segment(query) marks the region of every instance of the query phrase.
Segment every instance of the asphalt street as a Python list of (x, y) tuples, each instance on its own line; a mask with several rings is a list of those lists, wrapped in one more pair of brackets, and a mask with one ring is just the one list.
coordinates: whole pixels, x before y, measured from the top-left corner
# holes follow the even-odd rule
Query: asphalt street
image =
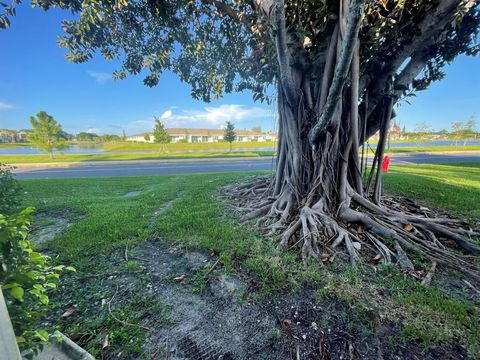
[[(273, 159), (265, 160), (242, 159), (233, 161), (232, 160), (198, 161), (188, 161), (161, 163), (146, 163), (114, 164), (88, 165), (48, 168), (22, 168), (14, 170), (18, 179), (38, 179), (61, 178), (85, 178), (98, 177), (121, 176), (164, 175), (195, 173), (229, 172), (236, 171), (269, 170), (274, 170), (274, 163)], [(394, 156), (391, 157), (391, 164), (426, 163), (445, 163), (468, 162), (475, 161), (480, 162), (480, 154), (431, 154), (413, 153), (408, 155)]]

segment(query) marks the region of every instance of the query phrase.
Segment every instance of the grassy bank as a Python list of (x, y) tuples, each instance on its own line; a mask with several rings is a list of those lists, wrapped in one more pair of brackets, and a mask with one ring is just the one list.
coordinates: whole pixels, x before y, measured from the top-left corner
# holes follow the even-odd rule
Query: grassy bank
[[(154, 143), (121, 142), (116, 143), (107, 143), (103, 144), (103, 148), (107, 151), (114, 152), (136, 152), (145, 151), (160, 152), (165, 150), (170, 151), (182, 151), (197, 150), (230, 149), (230, 144), (226, 142), (204, 143), (171, 143), (163, 145)], [(277, 143), (270, 141), (263, 142), (234, 142), (232, 145), (233, 152), (235, 149), (254, 148), (268, 148), (275, 147)]]
[[(304, 266), (296, 251), (286, 252), (277, 250), (275, 239), (262, 238), (248, 226), (238, 226), (238, 216), (217, 197), (217, 188), (253, 175), (236, 173), (149, 177), (43, 180), (21, 181), (26, 193), (24, 203), (36, 205), (39, 215), (36, 223), (45, 227), (63, 223), (65, 230), (43, 245), (61, 262), (75, 265), (77, 274), (62, 279), (62, 285), (54, 300), (59, 306), (51, 317), (63, 332), (75, 339), (96, 356), (103, 357), (102, 340), (107, 333), (111, 341), (107, 352), (110, 358), (151, 358), (144, 346), (150, 335), (145, 330), (116, 322), (104, 305), (121, 286), (129, 296), (117, 297), (113, 314), (130, 323), (147, 325), (159, 331), (173, 325), (169, 314), (177, 304), (165, 298), (163, 293), (152, 290), (152, 284), (172, 284), (172, 276), (159, 280), (143, 266), (142, 258), (135, 252), (147, 243), (169, 244), (172, 253), (182, 251), (186, 256), (195, 248), (220, 260), (214, 274), (239, 272), (250, 288), (248, 298), (237, 300), (250, 307), (266, 298), (264, 305), (280, 302), (293, 291), (302, 290), (302, 299), (308, 298), (313, 290), (312, 301), (323, 310), (316, 324), (322, 329), (334, 329), (341, 322), (341, 331), (353, 334), (351, 338), (370, 344), (375, 335), (375, 314), (379, 313), (386, 329), (381, 338), (384, 348), (395, 354), (406, 349), (414, 351), (420, 342), (422, 349), (441, 347), (439, 353), (452, 351), (454, 343), (456, 353), (463, 347), (474, 357), (480, 353), (480, 324), (471, 320), (480, 317), (478, 306), (467, 300), (460, 279), (453, 285), (443, 282), (448, 272), (439, 271), (434, 279), (434, 286), (428, 288), (394, 268), (378, 266), (377, 272), (372, 272), (370, 263), (353, 268), (339, 260), (322, 267), (312, 262)], [(447, 205), (449, 211), (471, 217), (478, 216), (480, 177), (478, 163), (465, 165), (395, 166), (385, 179), (386, 190), (415, 197), (433, 206)], [(209, 287), (205, 274), (210, 273), (213, 261), (203, 269), (189, 277), (182, 291), (201, 292)], [(61, 313), (75, 303), (78, 310), (71, 316), (62, 319)], [(281, 341), (274, 332), (254, 336), (268, 336)], [(423, 270), (429, 265), (417, 262), (416, 269)], [(166, 267), (165, 263), (154, 263), (157, 268)]]
[(0, 142), (0, 149), (7, 148), (17, 148), (32, 147), (32, 144), (28, 143), (4, 143)]
[(8, 164), (33, 163), (77, 162), (98, 161), (115, 161), (138, 160), (182, 159), (210, 158), (237, 157), (248, 157), (273, 156), (274, 151), (259, 151), (255, 152), (219, 152), (183, 153), (158, 154), (152, 153), (111, 154), (110, 153), (98, 154), (55, 154), (53, 160), (47, 154), (17, 155), (0, 155), (0, 162)]
[(390, 154), (398, 153), (421, 152), (451, 152), (474, 151), (480, 151), (480, 145), (456, 146), (425, 146), (419, 145), (421, 146), (409, 147), (391, 147), (390, 149), (386, 149), (386, 153), (392, 153)]

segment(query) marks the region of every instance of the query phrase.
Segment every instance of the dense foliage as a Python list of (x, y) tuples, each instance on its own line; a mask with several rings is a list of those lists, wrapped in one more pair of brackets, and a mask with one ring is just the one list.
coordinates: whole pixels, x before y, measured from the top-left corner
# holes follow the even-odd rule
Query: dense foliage
[(19, 196), (21, 192), (21, 187), (19, 183), (11, 172), (12, 168), (7, 165), (0, 163), (0, 214), (8, 214), (18, 205), (19, 201)]
[(64, 269), (75, 270), (71, 267), (66, 267), (62, 265), (55, 266), (51, 265), (49, 257), (36, 251), (33, 243), (28, 238), (28, 229), (31, 224), (31, 218), (34, 208), (28, 208), (17, 214), (8, 216), (0, 214), (0, 284), (3, 291), (20, 350), (30, 350), (34, 352), (49, 340), (50, 334), (47, 329), (40, 326), (40, 321), (45, 315), (50, 306), (48, 292), (55, 288), (60, 272)]
[[(34, 209), (30, 207), (18, 213), (14, 212), (20, 201), (21, 187), (7, 165), (0, 164), (0, 286), (3, 292), (17, 339), (18, 344), (21, 350), (30, 350), (29, 358), (49, 340), (50, 334), (48, 329), (40, 327), (40, 321), (45, 315), (50, 306), (48, 292), (56, 287), (56, 282), (60, 273), (66, 266), (52, 266), (48, 256), (43, 255), (35, 250), (34, 243), (28, 239), (28, 232)], [(73, 267), (66, 268), (73, 271)]]
[[(248, 89), (253, 90), (256, 99), (264, 99), (278, 71), (275, 43), (271, 34), (275, 30), (270, 23), (269, 15), (274, 1), (187, 0), (129, 1), (36, 0), (31, 3), (41, 8), (60, 7), (81, 14), (76, 20), (65, 20), (62, 25), (65, 32), (59, 43), (69, 51), (67, 57), (70, 61), (81, 63), (87, 61), (99, 52), (107, 59), (122, 59), (122, 65), (113, 75), (120, 80), (129, 74), (147, 73), (144, 83), (149, 86), (157, 85), (163, 71), (170, 70), (192, 86), (192, 96), (207, 101), (226, 92)], [(432, 81), (444, 77), (441, 68), (459, 54), (475, 54), (479, 51), (475, 40), (478, 32), (479, 13), (473, 6), (475, 0), (464, 0), (456, 12), (453, 20), (447, 24), (441, 42), (431, 38), (421, 47), (416, 38), (422, 30), (421, 24), (440, 1), (436, 0), (383, 0), (366, 2), (361, 33), (361, 68), (365, 83), (380, 75), (395, 75), (401, 64), (411, 56), (416, 60), (421, 58), (423, 73), (414, 83), (398, 84), (398, 89), (406, 94), (413, 90), (425, 89)], [(287, 1), (285, 7), (286, 24), (291, 38), (288, 45), (293, 56), (292, 61), (301, 69), (309, 71), (313, 78), (321, 74), (328, 43), (339, 13), (339, 1)], [(8, 27), (9, 21), (15, 10), (15, 5), (6, 8), (0, 19), (0, 27)], [(404, 51), (414, 45), (414, 51)]]

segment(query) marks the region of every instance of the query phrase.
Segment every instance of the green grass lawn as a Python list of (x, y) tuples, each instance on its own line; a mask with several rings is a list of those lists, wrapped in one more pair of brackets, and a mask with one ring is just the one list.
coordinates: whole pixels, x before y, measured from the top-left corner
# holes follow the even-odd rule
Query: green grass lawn
[(392, 166), (390, 172), (385, 175), (385, 188), (386, 192), (401, 194), (413, 199), (417, 199), (426, 204), (445, 210), (458, 217), (480, 218), (480, 163), (476, 162), (467, 162), (469, 163), (445, 164), (433, 164), (399, 165)]
[[(123, 252), (127, 244), (131, 251), (147, 241), (158, 238), (179, 248), (196, 248), (219, 257), (220, 267), (226, 271), (234, 271), (239, 268), (255, 277), (259, 287), (251, 294), (253, 299), (305, 288), (317, 289), (318, 301), (340, 301), (348, 303), (353, 311), (363, 315), (374, 306), (390, 311), (386, 319), (400, 323), (403, 339), (419, 340), (427, 346), (456, 342), (462, 344), (474, 355), (480, 353), (480, 325), (470, 320), (480, 316), (479, 308), (463, 299), (460, 290), (421, 286), (418, 282), (394, 269), (380, 268), (374, 276), (369, 266), (352, 267), (337, 261), (330, 265), (322, 267), (312, 262), (304, 266), (296, 251), (286, 252), (277, 250), (275, 240), (262, 238), (248, 226), (238, 226), (236, 215), (217, 197), (217, 188), (255, 174), (224, 173), (220, 174), (197, 174), (174, 176), (79, 179), (26, 180), (21, 182), (25, 191), (24, 205), (34, 205), (39, 213), (51, 218), (70, 217), (73, 223), (65, 232), (55, 237), (48, 245), (47, 250), (55, 255), (55, 261), (75, 266), (78, 270), (75, 278), (67, 277), (62, 281), (61, 294), (54, 299), (62, 308), (77, 303), (83, 312), (75, 318), (60, 321), (61, 330), (68, 334), (81, 333), (110, 333), (116, 336), (117, 350), (127, 352), (140, 347), (147, 335), (113, 321), (98, 304), (111, 296), (110, 289), (101, 286), (101, 278), (122, 268)], [(453, 165), (422, 165), (394, 166), (385, 178), (386, 190), (415, 198), (432, 206), (441, 207), (454, 214), (478, 218), (480, 198), (480, 163)], [(158, 307), (161, 302), (150, 299), (149, 306), (124, 303), (123, 314), (131, 313), (128, 322), (138, 322), (152, 311), (162, 312), (162, 319), (167, 319), (165, 306)], [(152, 215), (157, 209), (171, 200), (175, 200), (158, 217), (152, 220)], [(82, 278), (100, 276), (97, 280), (86, 283)], [(145, 274), (137, 278), (141, 288)], [(429, 264), (416, 264), (421, 269)], [(370, 327), (369, 320), (365, 320), (365, 326)], [(126, 270), (136, 267), (128, 265)]]
[(218, 152), (214, 153), (210, 152), (190, 153), (169, 153), (171, 154), (161, 153), (157, 154), (153, 153), (112, 154), (108, 153), (100, 154), (55, 154), (53, 160), (46, 154), (12, 155), (0, 155), (0, 162), (8, 164), (33, 163), (48, 163), (71, 162), (105, 161), (148, 160), (173, 159), (219, 158), (227, 157), (248, 157), (273, 156), (274, 151), (258, 151), (256, 152)]

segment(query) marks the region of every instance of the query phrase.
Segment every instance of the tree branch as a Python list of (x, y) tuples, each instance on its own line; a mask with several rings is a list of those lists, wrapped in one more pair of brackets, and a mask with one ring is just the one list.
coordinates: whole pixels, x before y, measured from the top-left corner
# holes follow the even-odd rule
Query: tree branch
[(298, 102), (298, 97), (291, 67), (292, 59), (287, 44), (287, 36), (285, 14), (285, 6), (283, 0), (276, 0), (272, 9), (271, 19), (274, 30), (274, 39), (279, 67), (279, 79), (282, 84), (283, 91), (285, 92), (286, 99), (290, 106), (296, 107)]
[[(378, 70), (379, 65), (370, 66), (371, 70), (364, 73), (360, 80), (360, 94), (369, 86), (370, 99), (367, 111), (368, 116), (371, 115), (384, 96), (384, 85), (388, 78), (394, 76), (402, 64), (410, 57), (414, 57), (419, 48), (422, 53), (436, 42), (439, 35), (443, 32), (445, 28), (453, 19), (455, 14), (463, 0), (441, 0), (438, 6), (432, 11), (428, 12), (424, 19), (418, 25), (420, 35), (416, 37), (409, 43), (404, 45), (402, 49), (396, 54), (388, 59), (380, 72)], [(397, 84), (409, 85), (420, 72), (424, 68), (417, 69), (420, 64), (417, 60), (411, 64), (410, 69), (405, 68), (410, 74), (404, 71), (396, 79)], [(378, 120), (375, 124), (378, 129)], [(414, 65), (417, 68), (413, 71)], [(369, 124), (369, 128), (373, 127)], [(469, 8), (464, 8), (468, 11)], [(410, 76), (415, 73), (415, 76)]]
[(359, 32), (363, 11), (363, 6), (366, 0), (353, 0), (349, 10), (349, 14), (347, 23), (347, 27), (342, 45), (340, 56), (336, 65), (333, 79), (330, 87), (325, 106), (319, 119), (309, 133), (309, 140), (312, 147), (315, 148), (319, 138), (328, 126), (331, 120), (345, 84)]
[(257, 29), (249, 23), (247, 15), (243, 12), (239, 12), (227, 4), (223, 2), (216, 0), (201, 0), (206, 4), (211, 5), (216, 7), (218, 11), (224, 15), (228, 16), (234, 20), (244, 24), (246, 28), (250, 30), (253, 34), (257, 35), (261, 35)]

